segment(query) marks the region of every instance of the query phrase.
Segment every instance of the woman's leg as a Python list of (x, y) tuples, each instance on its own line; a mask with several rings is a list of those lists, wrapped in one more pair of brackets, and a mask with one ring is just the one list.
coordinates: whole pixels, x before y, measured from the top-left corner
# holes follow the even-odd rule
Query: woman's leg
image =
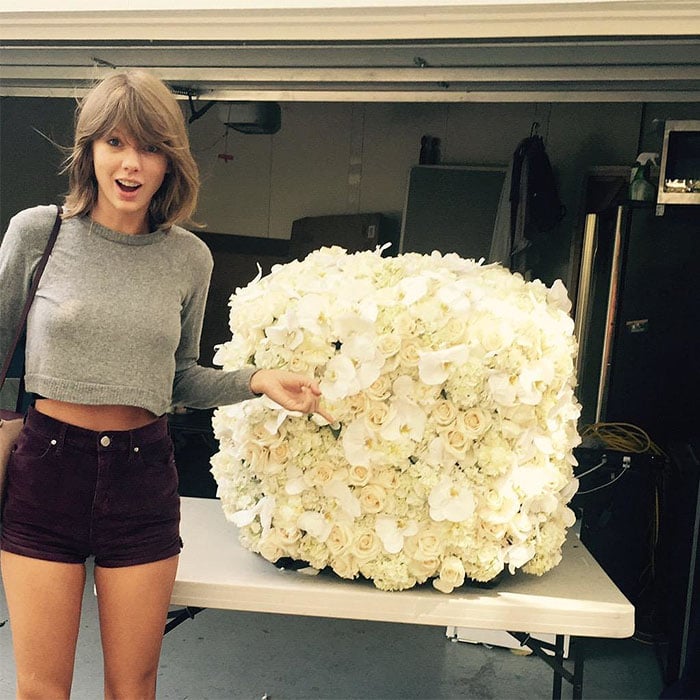
[(148, 564), (115, 568), (95, 566), (95, 574), (104, 660), (105, 688), (105, 698), (128, 698), (132, 700), (142, 700), (155, 697), (157, 672), (163, 634), (179, 556), (175, 556)]
[(84, 564), (71, 564), (40, 560), (2, 551), (0, 555), (3, 582), (9, 611), (15, 661), (18, 699), (59, 700), (70, 696), (82, 601), (86, 577)]

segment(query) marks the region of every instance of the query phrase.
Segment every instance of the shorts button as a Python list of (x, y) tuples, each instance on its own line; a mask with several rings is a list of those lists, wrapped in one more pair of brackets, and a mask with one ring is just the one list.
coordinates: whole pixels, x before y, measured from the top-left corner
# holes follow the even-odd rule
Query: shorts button
[(111, 443), (111, 439), (106, 435), (105, 435), (100, 438), (100, 444), (104, 447), (108, 447)]

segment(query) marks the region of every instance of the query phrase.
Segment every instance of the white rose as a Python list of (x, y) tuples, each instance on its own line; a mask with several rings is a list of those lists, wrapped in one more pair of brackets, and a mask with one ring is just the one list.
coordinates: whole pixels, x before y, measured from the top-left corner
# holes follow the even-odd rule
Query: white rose
[(422, 405), (429, 404), (429, 409), (433, 407), (440, 398), (442, 394), (442, 385), (430, 385), (418, 383), (415, 389), (415, 400)]
[(312, 486), (322, 486), (333, 480), (335, 473), (333, 466), (330, 462), (321, 461), (305, 473), (305, 477)]
[(366, 529), (358, 529), (355, 534), (351, 549), (353, 555), (361, 564), (377, 557), (382, 552), (382, 545), (380, 540), (372, 530)]
[(270, 531), (269, 533), (261, 538), (258, 544), (258, 552), (267, 560), (274, 563), (286, 554), (281, 544), (274, 531)]
[(364, 412), (368, 401), (366, 394), (364, 392), (355, 394), (344, 399), (344, 404), (349, 415), (354, 416)]
[(448, 400), (443, 399), (437, 401), (434, 405), (431, 414), (432, 417), (439, 426), (450, 426), (455, 422), (457, 415), (457, 410), (453, 402)]
[(398, 354), (400, 359), (400, 364), (406, 367), (418, 367), (420, 360), (420, 346), (416, 340), (408, 339), (403, 342), (401, 349)]
[(385, 425), (392, 419), (396, 412), (388, 403), (374, 401), (370, 403), (365, 413), (364, 421), (368, 429), (376, 431), (381, 429)]
[(510, 346), (514, 338), (514, 334), (510, 327), (503, 322), (499, 322), (492, 317), (485, 317), (482, 321), (472, 325), (470, 329), (475, 335), (483, 347), (485, 353), (490, 354), (496, 353), (505, 348)]
[(445, 450), (451, 455), (457, 459), (464, 457), (471, 447), (473, 440), (458, 420), (454, 425), (448, 427), (440, 433), (444, 444)]
[(349, 547), (352, 541), (352, 527), (346, 523), (340, 522), (336, 522), (332, 527), (328, 536), (325, 542), (329, 550), (334, 557), (338, 557), (342, 553)]
[(411, 559), (408, 564), (409, 573), (417, 579), (417, 581), (421, 583), (425, 581), (430, 577), (435, 575), (437, 572), (440, 564), (439, 559), (434, 558), (432, 559)]
[(269, 456), (272, 461), (279, 464), (285, 464), (289, 457), (289, 444), (286, 442), (282, 442), (270, 448), (270, 452)]
[(359, 565), (350, 552), (346, 552), (340, 555), (332, 557), (329, 563), (336, 574), (341, 577), (347, 579), (353, 579), (357, 577), (359, 572)]
[(385, 374), (381, 374), (366, 390), (366, 395), (369, 400), (374, 402), (379, 401), (384, 401), (391, 396), (392, 385), (392, 381), (389, 375)]
[(306, 360), (295, 353), (291, 358), (288, 364), (287, 369), (291, 371), (303, 374), (307, 373), (309, 369), (309, 364)]
[(263, 476), (268, 468), (269, 456), (269, 452), (267, 448), (253, 442), (251, 442), (246, 446), (244, 459), (250, 466), (253, 472), (258, 476)]
[(442, 343), (447, 346), (456, 344), (463, 341), (466, 335), (467, 324), (464, 319), (451, 317), (444, 326), (440, 329), (436, 335), (436, 338)]
[(507, 484), (496, 482), (494, 488), (488, 490), (483, 497), (483, 504), (479, 511), (479, 515), (486, 523), (509, 523), (516, 515), (520, 507), (520, 502), (511, 486)]
[(465, 582), (465, 568), (460, 558), (453, 556), (448, 556), (443, 561), (439, 573), (439, 578), (433, 581), (433, 586), (442, 592), (449, 593), (455, 588), (460, 587)]
[(261, 445), (269, 445), (276, 442), (278, 438), (275, 433), (271, 433), (269, 428), (265, 420), (260, 422), (255, 422), (250, 425), (250, 439), (255, 442), (259, 443)]
[(360, 504), (363, 512), (373, 514), (381, 512), (384, 508), (387, 494), (384, 488), (377, 484), (371, 483), (362, 487), (359, 496)]
[(445, 533), (433, 528), (429, 527), (418, 534), (415, 539), (416, 546), (416, 550), (414, 554), (414, 558), (425, 560), (434, 559), (438, 557), (442, 552)]
[(363, 486), (367, 484), (372, 474), (372, 470), (369, 466), (361, 465), (352, 465), (349, 469), (349, 482), (354, 485), (359, 486)]
[(396, 333), (387, 333), (379, 336), (376, 340), (376, 346), (383, 357), (387, 358), (392, 357), (398, 353), (400, 349), (402, 340), (400, 335)]
[(493, 544), (485, 544), (480, 547), (476, 553), (477, 559), (481, 566), (496, 569), (499, 571), (504, 567), (504, 553), (500, 546)]
[(491, 417), (480, 407), (473, 407), (465, 411), (462, 418), (464, 427), (468, 435), (474, 438), (478, 437), (484, 433), (490, 426), (491, 422)]

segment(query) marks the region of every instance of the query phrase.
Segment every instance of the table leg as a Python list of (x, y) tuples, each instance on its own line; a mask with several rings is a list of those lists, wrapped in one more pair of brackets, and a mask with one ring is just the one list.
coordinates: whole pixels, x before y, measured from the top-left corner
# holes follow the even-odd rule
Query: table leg
[[(564, 664), (564, 635), (556, 635), (555, 644), (551, 644), (537, 639), (526, 633), (509, 631), (510, 635), (520, 642), (521, 646), (525, 646), (529, 648), (552, 668), (554, 672), (552, 691), (552, 700), (561, 700), (562, 688), (562, 679), (572, 684), (574, 700), (581, 700), (582, 696), (583, 674), (583, 655), (581, 651), (581, 645), (571, 644), (570, 654), (574, 662), (574, 670), (573, 674)], [(547, 651), (553, 653), (548, 655)]]
[(181, 609), (169, 612), (167, 616), (170, 620), (166, 625), (164, 629), (163, 636), (186, 620), (195, 618), (193, 617), (206, 608), (187, 606)]
[(583, 696), (583, 676), (584, 660), (585, 656), (583, 646), (584, 648), (583, 639), (577, 639), (575, 640), (571, 640), (573, 650), (574, 664), (574, 674), (572, 682), (573, 688), (573, 700), (581, 700)]
[[(554, 647), (554, 657), (555, 663), (563, 668), (564, 650), (564, 637), (561, 635), (556, 635)], [(552, 700), (561, 700), (562, 684), (562, 674), (557, 671), (557, 667), (555, 665), (554, 670), (552, 693)]]

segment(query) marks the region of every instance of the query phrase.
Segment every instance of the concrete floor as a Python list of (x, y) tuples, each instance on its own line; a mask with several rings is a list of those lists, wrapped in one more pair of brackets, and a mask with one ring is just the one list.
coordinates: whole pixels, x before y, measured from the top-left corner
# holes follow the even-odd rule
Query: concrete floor
[[(520, 656), (504, 648), (450, 641), (444, 628), (213, 610), (206, 610), (172, 630), (164, 640), (157, 698), (164, 700), (284, 699), (409, 698), (531, 699), (552, 697), (552, 671), (537, 656)], [(639, 700), (657, 698), (662, 688), (661, 674), (654, 647), (632, 640), (582, 640), (586, 654), (583, 695), (590, 700), (619, 698)], [(102, 697), (101, 660), (95, 598), (92, 592), (92, 571), (89, 567), (72, 698), (76, 700), (94, 700)], [(14, 671), (11, 652), (11, 638), (4, 595), (0, 587), (0, 699), (14, 698)], [(571, 697), (571, 685), (564, 683), (563, 698)]]

